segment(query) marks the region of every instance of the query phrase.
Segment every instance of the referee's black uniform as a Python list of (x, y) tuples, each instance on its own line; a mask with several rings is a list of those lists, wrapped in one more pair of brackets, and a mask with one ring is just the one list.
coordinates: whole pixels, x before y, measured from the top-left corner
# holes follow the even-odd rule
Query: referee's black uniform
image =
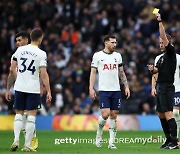
[[(167, 47), (166, 46), (166, 51), (159, 59), (156, 65), (156, 66), (158, 69), (157, 89), (157, 112), (162, 113), (164, 113), (170, 111), (172, 112), (173, 110), (173, 105), (175, 89), (174, 84), (173, 86), (174, 80), (174, 76), (176, 68), (176, 63), (177, 63), (175, 50), (173, 46), (169, 43)], [(175, 121), (174, 118), (172, 118), (168, 120), (164, 119), (160, 119), (163, 130), (165, 134), (167, 140), (166, 141), (161, 147), (162, 148), (177, 149), (179, 148), (177, 144), (178, 140), (177, 139), (177, 126)]]
[(176, 55), (174, 47), (169, 43), (167, 47), (166, 46), (166, 51), (159, 59), (156, 65), (156, 66), (158, 69), (157, 89), (157, 111), (163, 113), (169, 111), (173, 111), (173, 105), (175, 89), (174, 84), (173, 86), (174, 80), (174, 76), (176, 68)]

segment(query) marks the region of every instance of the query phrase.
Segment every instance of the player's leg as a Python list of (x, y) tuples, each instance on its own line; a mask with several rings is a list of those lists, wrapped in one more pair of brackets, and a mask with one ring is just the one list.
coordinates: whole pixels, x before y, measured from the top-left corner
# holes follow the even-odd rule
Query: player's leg
[(106, 108), (107, 109), (101, 109), (101, 115), (98, 119), (98, 124), (96, 136), (96, 145), (97, 147), (101, 147), (102, 145), (102, 140), (103, 128), (106, 123), (106, 121), (108, 118), (110, 114), (110, 109)]
[(20, 133), (22, 126), (22, 119), (23, 111), (16, 111), (16, 114), (14, 120), (14, 141), (12, 145), (11, 146), (10, 150), (12, 151), (16, 151), (19, 146), (19, 141)]
[(22, 123), (23, 123), (22, 127), (22, 131), (25, 137), (25, 132), (26, 134), (25, 129), (25, 128), (27, 120), (27, 112), (25, 110), (22, 118)]
[(171, 138), (169, 126), (167, 121), (165, 117), (165, 114), (160, 112), (158, 112), (158, 116), (160, 120), (162, 128), (166, 138), (166, 141), (162, 144), (160, 148), (166, 149), (167, 147), (168, 149), (168, 145), (171, 141)]
[(173, 116), (173, 112), (171, 111), (167, 111), (169, 112), (165, 112), (165, 116), (168, 123), (170, 129), (168, 130), (170, 130), (171, 138), (171, 142), (168, 146), (169, 149), (178, 149), (179, 148), (178, 145), (177, 141), (178, 143), (177, 134), (177, 125)]
[(36, 151), (32, 148), (31, 143), (31, 141), (33, 137), (33, 134), (35, 130), (35, 123), (36, 119), (37, 109), (35, 110), (29, 110), (27, 111), (28, 115), (27, 121), (25, 129), (26, 133), (25, 138), (25, 147), (21, 150), (24, 151)]
[[(31, 141), (31, 144), (32, 148), (36, 150), (38, 147), (38, 138), (36, 136), (36, 128), (33, 134), (33, 137)], [(23, 115), (22, 122), (23, 123), (22, 127), (22, 131), (24, 135), (24, 138), (26, 134), (25, 127), (26, 129), (26, 125), (28, 114), (27, 116), (27, 111), (25, 111)]]
[(99, 104), (101, 111), (101, 115), (98, 119), (98, 126), (96, 136), (96, 145), (97, 147), (101, 147), (102, 145), (102, 140), (103, 128), (106, 123), (106, 121), (108, 118), (110, 114), (110, 99), (107, 97), (108, 93), (109, 92), (100, 91), (99, 94)]
[(177, 139), (179, 137), (180, 123), (180, 92), (176, 92), (174, 96), (174, 102), (173, 106), (174, 104), (173, 111), (174, 117), (177, 124)]
[(173, 110), (174, 117), (177, 125), (177, 139), (179, 136), (180, 122), (180, 108), (176, 107), (174, 107)]
[(115, 91), (111, 93), (111, 97), (110, 112), (110, 120), (109, 131), (109, 135), (110, 135), (108, 148), (113, 149), (117, 149), (115, 145), (114, 144), (115, 136), (116, 138), (117, 126), (116, 121), (118, 113), (119, 113), (120, 108), (122, 108), (122, 103), (121, 98), (122, 100), (121, 92), (119, 91)]
[(16, 114), (14, 120), (14, 141), (12, 145), (11, 146), (10, 150), (12, 151), (16, 151), (19, 145), (19, 142), (20, 132), (22, 128), (22, 116), (24, 112), (25, 105), (24, 102), (25, 98), (24, 93), (23, 93), (16, 91), (15, 92), (14, 104), (14, 108), (16, 112)]
[(109, 133), (110, 137), (109, 140), (109, 144), (108, 148), (112, 149), (116, 149), (116, 145), (115, 147), (114, 142), (116, 136), (117, 128), (117, 122), (116, 124), (117, 114), (120, 112), (117, 110), (111, 110), (110, 113), (110, 118)]
[[(175, 141), (177, 145), (177, 126), (174, 118), (173, 117), (173, 105), (174, 91), (175, 89), (173, 85), (162, 85), (158, 87), (160, 88), (159, 89), (157, 95), (158, 100), (157, 101), (157, 108), (158, 114), (160, 118), (162, 127), (165, 134), (167, 140), (166, 141), (161, 147), (162, 148), (169, 148), (173, 149), (176, 148), (175, 143)], [(172, 147), (171, 144), (171, 143), (173, 143)], [(164, 115), (161, 115), (163, 114), (164, 112)], [(170, 138), (169, 136), (170, 133)], [(162, 114), (160, 114), (161, 112)]]
[[(36, 133), (36, 127), (33, 134), (33, 137), (31, 141), (31, 145), (34, 150), (37, 150), (38, 146), (38, 139)], [(38, 110), (41, 109), (41, 105), (42, 104), (38, 105)]]
[(173, 115), (173, 110), (174, 94), (174, 86), (169, 86), (168, 85), (167, 90), (165, 94), (165, 97), (163, 97), (167, 99), (164, 99), (164, 104), (165, 116), (168, 123), (171, 136), (171, 142), (168, 146), (169, 149), (177, 149), (179, 148), (177, 142), (178, 142), (177, 137), (177, 125)]
[(33, 139), (33, 134), (35, 130), (35, 125), (37, 110), (38, 106), (40, 103), (40, 95), (38, 94), (27, 94), (26, 104), (26, 108), (28, 115), (25, 131), (26, 131), (25, 142), (24, 149), (23, 147), (22, 151), (37, 151), (33, 149), (31, 143), (32, 137)]

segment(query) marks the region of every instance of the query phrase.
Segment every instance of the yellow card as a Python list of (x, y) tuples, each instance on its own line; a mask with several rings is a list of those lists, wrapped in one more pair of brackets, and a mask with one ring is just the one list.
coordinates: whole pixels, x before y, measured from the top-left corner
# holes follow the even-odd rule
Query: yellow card
[(159, 9), (155, 8), (154, 7), (153, 14), (157, 14), (159, 11)]

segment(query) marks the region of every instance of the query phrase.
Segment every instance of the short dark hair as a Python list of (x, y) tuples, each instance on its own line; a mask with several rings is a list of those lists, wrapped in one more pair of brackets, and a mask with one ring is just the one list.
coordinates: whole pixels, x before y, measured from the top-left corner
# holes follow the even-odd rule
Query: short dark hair
[(116, 39), (117, 38), (113, 35), (105, 35), (103, 39), (104, 44), (107, 40), (108, 42), (110, 38)]
[(31, 41), (36, 41), (43, 36), (43, 34), (42, 30), (38, 29), (35, 29), (31, 31), (30, 35)]
[(24, 39), (25, 38), (29, 39), (28, 40), (29, 43), (30, 41), (29, 33), (28, 33), (24, 31), (20, 31), (22, 32), (18, 32), (15, 36), (15, 42), (17, 37), (22, 37)]

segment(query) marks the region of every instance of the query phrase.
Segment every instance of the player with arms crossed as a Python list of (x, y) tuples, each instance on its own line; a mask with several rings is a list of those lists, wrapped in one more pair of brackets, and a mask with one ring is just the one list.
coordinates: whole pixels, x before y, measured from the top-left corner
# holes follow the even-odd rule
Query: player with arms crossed
[[(17, 48), (18, 47), (26, 45), (29, 43), (29, 34), (26, 32), (22, 32), (24, 31), (20, 32), (15, 35), (15, 40)], [(14, 83), (15, 81), (15, 79), (11, 71), (8, 76), (7, 85), (6, 92), (5, 96), (8, 101), (12, 100), (11, 99), (11, 94), (10, 89)], [(33, 149), (37, 149), (38, 147), (38, 138), (36, 136), (36, 131), (34, 131), (33, 137), (31, 143)], [(23, 123), (22, 130), (25, 135), (25, 129), (27, 118), (27, 114), (28, 113), (24, 112), (22, 120)], [(12, 151), (13, 149), (13, 151), (17, 149), (17, 148), (13, 146), (11, 149)], [(12, 60), (12, 59), (14, 55), (12, 55), (11, 62)]]
[[(159, 23), (160, 39), (159, 37), (160, 49), (164, 53), (156, 57), (155, 61), (155, 65), (148, 65), (148, 69), (153, 73), (152, 80), (152, 88), (151, 95), (156, 96), (157, 102), (157, 110), (159, 118), (160, 119), (163, 130), (166, 137), (166, 142), (162, 144), (160, 148), (169, 149), (177, 149), (179, 148), (177, 142), (178, 142), (177, 137), (177, 125), (173, 116), (173, 99), (175, 91), (175, 88), (173, 84), (174, 82), (174, 77), (177, 63), (175, 50), (171, 43), (171, 37), (170, 35), (166, 35), (161, 19), (161, 15), (157, 12), (156, 16)], [(156, 92), (156, 88), (157, 86), (157, 90)], [(157, 80), (157, 85), (156, 83)]]
[[(47, 95), (46, 102), (50, 103), (52, 98), (51, 96), (51, 92), (49, 82), (49, 77), (47, 73), (46, 66), (47, 68), (47, 58), (46, 53), (42, 50), (37, 47), (41, 44), (43, 38), (43, 34), (41, 30), (37, 29), (35, 29), (31, 32), (30, 36), (31, 40), (31, 44), (20, 47), (17, 49), (13, 56), (13, 60), (12, 60), (10, 68), (10, 72), (15, 80), (15, 83), (14, 88), (15, 92), (14, 107), (16, 111), (16, 113), (14, 121), (14, 137), (15, 135), (14, 141), (11, 147), (12, 152), (13, 151), (17, 149), (19, 145), (19, 135), (22, 128), (22, 114), (23, 116), (25, 109), (27, 112), (27, 116), (28, 114), (25, 130), (26, 131), (25, 138), (25, 144), (23, 149), (21, 150), (26, 152), (29, 151), (36, 151), (31, 146), (31, 142), (35, 128), (35, 123), (37, 111), (37, 109), (40, 104), (40, 76), (45, 86), (47, 91)], [(18, 67), (18, 72), (17, 70)], [(6, 98), (9, 99), (11, 98)]]
[(104, 38), (104, 42), (105, 48), (101, 51), (98, 52), (94, 54), (91, 66), (90, 82), (89, 89), (90, 97), (93, 99), (97, 98), (96, 97), (96, 93), (94, 89), (94, 88), (95, 77), (98, 70), (99, 75), (99, 103), (101, 111), (101, 115), (98, 120), (98, 125), (96, 137), (96, 146), (101, 148), (102, 144), (102, 136), (103, 128), (106, 123), (106, 121), (110, 116), (110, 121), (109, 132), (110, 136), (108, 148), (112, 149), (116, 149), (116, 146), (114, 145), (114, 141), (116, 134), (116, 122), (117, 114), (119, 113), (119, 109), (122, 107), (121, 96), (120, 85), (119, 80), (119, 76), (120, 74), (120, 79), (123, 84), (124, 84), (125, 88), (125, 93), (128, 99), (130, 96), (130, 92), (128, 84), (125, 73), (124, 72), (122, 62), (122, 58), (120, 53), (115, 52), (115, 50), (117, 42), (116, 37), (112, 35), (106, 35)]

